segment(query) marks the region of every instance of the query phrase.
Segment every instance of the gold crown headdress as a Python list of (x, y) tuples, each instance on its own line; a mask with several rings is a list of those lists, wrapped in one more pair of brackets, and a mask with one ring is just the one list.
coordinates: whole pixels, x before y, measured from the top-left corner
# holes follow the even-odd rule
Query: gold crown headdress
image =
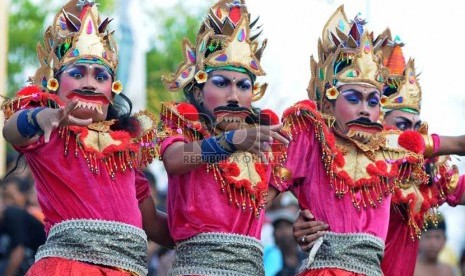
[[(117, 68), (117, 48), (111, 32), (107, 32), (106, 28), (111, 20), (107, 18), (102, 22), (100, 18), (97, 6), (93, 1), (85, 0), (69, 0), (64, 6), (56, 15), (52, 24), (45, 32), (43, 45), (38, 43), (37, 50), (40, 66), (31, 80), (32, 84), (37, 85), (47, 91), (55, 91), (58, 87), (58, 83), (55, 78), (56, 75), (62, 67), (80, 60), (86, 60), (104, 65), (114, 74)], [(113, 91), (117, 93), (121, 91)]]
[(383, 94), (382, 103), (383, 109), (394, 109), (398, 110), (401, 109), (410, 112), (420, 113), (421, 105), (421, 90), (416, 73), (415, 74), (414, 60), (410, 59), (406, 65), (405, 60), (401, 47), (404, 45), (397, 36), (394, 41), (390, 41), (387, 45), (383, 47), (383, 53), (385, 66), (389, 69), (389, 77), (386, 82)]
[(382, 91), (384, 81), (388, 71), (383, 67), (381, 58), (378, 49), (384, 40), (385, 36), (380, 36), (375, 40), (373, 40), (373, 34), (364, 29), (365, 22), (356, 16), (353, 21), (349, 22), (344, 12), (342, 4), (329, 19), (326, 24), (323, 30), (322, 37), (318, 43), (318, 63), (312, 55), (311, 60), (311, 77), (308, 89), (309, 98), (315, 101), (320, 107), (324, 97), (331, 99), (336, 99), (338, 95), (337, 87), (339, 84), (362, 83), (370, 84)]
[[(250, 24), (250, 15), (247, 10), (244, 0), (221, 0), (212, 6), (207, 17), (201, 25), (194, 48), (186, 38), (183, 42), (184, 61), (179, 66), (176, 72), (168, 76), (164, 75), (161, 79), (168, 90), (173, 91), (177, 91), (184, 88), (189, 90), (196, 83), (201, 83), (206, 82), (208, 70), (219, 68), (224, 69), (238, 68), (243, 69), (254, 76), (262, 76), (265, 74), (260, 64), (260, 60), (264, 49), (266, 45), (266, 40), (264, 40), (260, 48), (256, 39), (261, 32), (252, 36), (251, 31), (258, 19)], [(264, 94), (266, 88), (266, 84), (262, 85), (254, 84), (254, 101), (260, 99)]]

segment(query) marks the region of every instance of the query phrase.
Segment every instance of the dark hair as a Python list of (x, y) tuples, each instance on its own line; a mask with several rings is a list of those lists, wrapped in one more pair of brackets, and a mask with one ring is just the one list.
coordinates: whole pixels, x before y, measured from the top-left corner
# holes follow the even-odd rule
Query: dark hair
[(107, 116), (106, 120), (110, 120), (115, 119), (116, 123), (112, 126), (112, 130), (124, 130), (128, 131), (132, 133), (136, 127), (131, 119), (132, 107), (132, 102), (128, 97), (123, 94), (117, 94), (114, 99), (112, 104), (109, 105)]
[(437, 223), (433, 221), (429, 218), (425, 221), (427, 221), (427, 226), (426, 224), (425, 230), (441, 230), (445, 232), (446, 232), (446, 226), (445, 219), (442, 214), (438, 214), (437, 217)]
[(23, 157), (23, 153), (20, 153), (16, 158), (15, 165), (7, 172), (6, 173), (1, 181), (1, 184), (4, 185), (7, 180), (8, 182), (8, 180), (20, 166), (21, 165), (23, 172), (27, 167), (27, 165)]

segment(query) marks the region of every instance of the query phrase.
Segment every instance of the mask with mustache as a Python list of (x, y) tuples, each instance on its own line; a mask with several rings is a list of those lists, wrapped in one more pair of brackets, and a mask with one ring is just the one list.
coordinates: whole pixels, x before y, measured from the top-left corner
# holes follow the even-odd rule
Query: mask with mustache
[(373, 122), (364, 116), (359, 118), (351, 121), (346, 124), (349, 130), (346, 135), (347, 137), (362, 143), (364, 144), (368, 143), (373, 136), (377, 133), (383, 130), (383, 126), (377, 122)]
[(66, 97), (71, 100), (79, 100), (75, 108), (76, 109), (81, 108), (85, 108), (93, 110), (98, 110), (96, 111), (103, 115), (102, 106), (107, 105), (111, 103), (111, 99), (108, 98), (105, 94), (91, 90), (74, 89), (67, 94)]
[(243, 128), (248, 124), (248, 121), (254, 121), (249, 118), (254, 115), (251, 110), (245, 107), (241, 107), (236, 103), (232, 103), (225, 106), (220, 106), (215, 108), (213, 112), (216, 118), (216, 128), (221, 131), (225, 131), (234, 130), (238, 129)]

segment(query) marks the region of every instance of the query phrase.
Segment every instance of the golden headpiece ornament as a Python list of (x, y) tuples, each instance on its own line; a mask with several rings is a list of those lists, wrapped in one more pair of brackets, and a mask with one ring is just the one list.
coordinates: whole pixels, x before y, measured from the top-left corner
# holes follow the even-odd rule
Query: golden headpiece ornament
[[(189, 90), (196, 84), (200, 84), (206, 81), (210, 71), (217, 69), (233, 70), (250, 74), (255, 78), (255, 76), (263, 76), (265, 73), (260, 65), (260, 60), (264, 49), (266, 45), (266, 40), (264, 40), (260, 48), (256, 39), (261, 32), (252, 36), (251, 31), (258, 19), (250, 24), (250, 15), (247, 10), (244, 0), (221, 0), (212, 6), (207, 17), (202, 24), (197, 37), (195, 47), (186, 39), (183, 42), (184, 61), (179, 66), (176, 72), (167, 76), (163, 76), (162, 80), (165, 86), (171, 91), (177, 91), (183, 88)], [(254, 84), (254, 101), (260, 99), (264, 94), (266, 88), (266, 84), (262, 85)]]
[[(93, 1), (85, 0), (69, 0), (57, 14), (54, 19), (52, 25), (48, 27), (44, 35), (44, 44), (38, 43), (37, 50), (40, 67), (31, 79), (32, 84), (37, 85), (47, 91), (57, 91), (59, 83), (54, 77), (67, 65), (79, 61), (102, 64), (114, 75), (117, 68), (117, 48), (111, 32), (106, 32), (106, 28), (112, 19), (106, 19), (102, 22), (100, 18), (97, 6)], [(122, 91), (113, 91), (117, 93)]]
[(313, 100), (320, 106), (324, 97), (331, 99), (336, 99), (339, 94), (337, 87), (342, 84), (359, 83), (364, 83), (373, 85), (381, 91), (388, 71), (382, 66), (381, 54), (378, 50), (385, 38), (380, 36), (373, 42), (373, 34), (364, 29), (365, 22), (357, 16), (353, 21), (349, 22), (344, 12), (343, 5), (341, 5), (330, 18), (327, 22), (323, 30), (322, 37), (318, 43), (318, 62), (311, 56), (311, 78), (308, 89), (309, 98)]
[(388, 110), (393, 109), (416, 113), (420, 113), (421, 105), (421, 90), (416, 73), (415, 74), (414, 60), (410, 59), (406, 65), (401, 46), (405, 45), (401, 42), (399, 37), (395, 37), (394, 41), (389, 41), (386, 46), (383, 47), (383, 53), (385, 66), (389, 69), (389, 77), (387, 79), (383, 94), (384, 95), (381, 101), (384, 110)]

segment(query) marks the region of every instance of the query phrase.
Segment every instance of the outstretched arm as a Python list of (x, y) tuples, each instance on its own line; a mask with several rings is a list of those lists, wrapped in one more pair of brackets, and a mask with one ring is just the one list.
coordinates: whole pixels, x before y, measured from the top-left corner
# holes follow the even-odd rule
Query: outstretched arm
[(438, 150), (434, 155), (435, 156), (448, 155), (454, 154), (458, 155), (463, 156), (465, 155), (465, 135), (461, 135), (463, 136), (440, 136), (440, 144)]
[(33, 108), (19, 111), (12, 115), (5, 123), (3, 130), (3, 135), (8, 142), (16, 146), (24, 146), (29, 145), (37, 141), (41, 135), (44, 135), (45, 142), (48, 142), (51, 134), (53, 130), (60, 126), (73, 125), (80, 125), (84, 126), (92, 123), (92, 119), (79, 119), (69, 114), (76, 106), (77, 102), (70, 102), (67, 106), (56, 109), (41, 107)]
[[(179, 142), (175, 142), (166, 149), (163, 154), (163, 160), (165, 168), (168, 174), (179, 175), (192, 170), (204, 164), (209, 160), (217, 161), (216, 156), (222, 156), (224, 160), (230, 154), (236, 150), (241, 151), (247, 151), (256, 154), (261, 157), (263, 161), (267, 161), (263, 152), (272, 150), (269, 144), (274, 138), (284, 144), (288, 145), (288, 140), (278, 133), (283, 125), (275, 125), (273, 126), (259, 126), (251, 128), (235, 130), (233, 133), (227, 131), (224, 136), (225, 138), (213, 137), (202, 140), (189, 143)], [(227, 143), (229, 148), (225, 149), (224, 145), (221, 145), (221, 139)]]

